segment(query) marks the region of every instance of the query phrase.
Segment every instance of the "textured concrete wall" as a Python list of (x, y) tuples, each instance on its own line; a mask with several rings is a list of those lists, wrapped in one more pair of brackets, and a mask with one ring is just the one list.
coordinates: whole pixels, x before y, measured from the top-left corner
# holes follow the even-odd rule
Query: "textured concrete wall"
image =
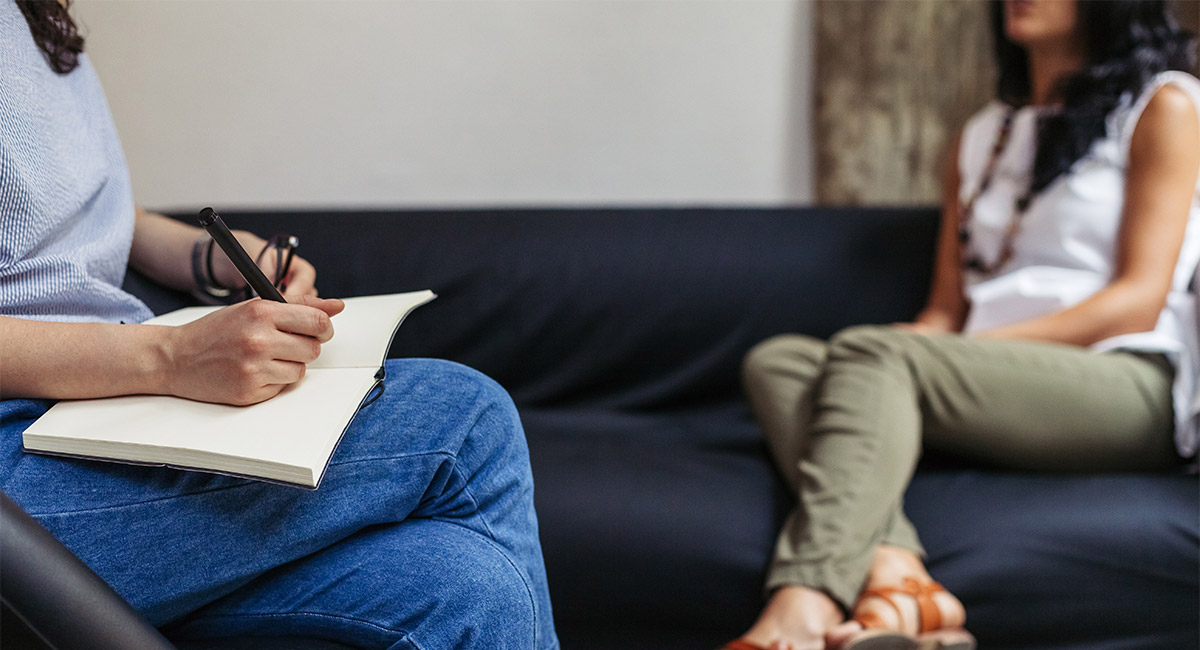
[(845, 205), (883, 205), (928, 204), (938, 201), (940, 172), (945, 150), (962, 123), (991, 97), (994, 84), (986, 3), (975, 0), (818, 0), (816, 22), (817, 71), (816, 98), (817, 195), (819, 203)]

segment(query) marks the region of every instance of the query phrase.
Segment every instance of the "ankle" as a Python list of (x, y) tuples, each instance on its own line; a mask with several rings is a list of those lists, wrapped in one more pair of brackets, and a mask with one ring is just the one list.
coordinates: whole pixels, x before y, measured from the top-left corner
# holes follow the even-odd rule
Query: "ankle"
[(797, 648), (823, 648), (825, 634), (845, 619), (842, 612), (836, 603), (823, 592), (804, 587), (786, 586), (775, 591), (756, 622), (742, 638), (750, 642), (766, 647), (778, 642), (788, 643)]
[(893, 586), (902, 583), (905, 578), (915, 578), (922, 581), (930, 581), (931, 578), (919, 555), (907, 549), (893, 546), (881, 546), (876, 549), (871, 570), (868, 581), (869, 586)]

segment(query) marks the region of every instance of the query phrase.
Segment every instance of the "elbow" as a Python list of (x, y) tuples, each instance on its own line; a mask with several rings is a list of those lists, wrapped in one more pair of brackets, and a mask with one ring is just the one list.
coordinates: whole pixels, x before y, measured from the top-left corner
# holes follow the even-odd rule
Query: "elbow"
[(1121, 316), (1117, 334), (1145, 332), (1154, 330), (1167, 303), (1167, 290), (1154, 290), (1148, 291), (1143, 288), (1130, 287), (1127, 293), (1127, 300)]
[(1156, 328), (1161, 311), (1160, 309), (1152, 314), (1140, 314), (1136, 317), (1131, 319), (1130, 325), (1123, 333), (1135, 333), (1152, 331)]

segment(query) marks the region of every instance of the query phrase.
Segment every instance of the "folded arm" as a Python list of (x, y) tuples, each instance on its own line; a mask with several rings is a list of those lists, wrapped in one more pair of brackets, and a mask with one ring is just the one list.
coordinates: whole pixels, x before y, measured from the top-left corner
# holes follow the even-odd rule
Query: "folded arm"
[(1116, 335), (1153, 330), (1165, 304), (1183, 240), (1200, 168), (1200, 119), (1190, 98), (1181, 90), (1167, 85), (1155, 94), (1139, 121), (1132, 138), (1121, 229), (1118, 236), (1115, 276), (1106, 287), (1078, 305), (1045, 316), (980, 333), (980, 337), (1042, 340), (1086, 346)]
[[(183, 291), (192, 291), (198, 289), (192, 266), (194, 246), (198, 239), (205, 241), (206, 233), (197, 226), (191, 226), (138, 207), (130, 256), (130, 266), (161, 284)], [(309, 262), (298, 256), (293, 259), (286, 280), (286, 297), (315, 296), (315, 270)], [(232, 263), (217, 249), (213, 256), (214, 279), (222, 286), (234, 288), (244, 287), (246, 283)], [(267, 242), (253, 233), (236, 229), (233, 234), (252, 257), (264, 249)], [(274, 264), (270, 256), (265, 256), (264, 265)], [(267, 275), (272, 276), (272, 269), (267, 268)]]

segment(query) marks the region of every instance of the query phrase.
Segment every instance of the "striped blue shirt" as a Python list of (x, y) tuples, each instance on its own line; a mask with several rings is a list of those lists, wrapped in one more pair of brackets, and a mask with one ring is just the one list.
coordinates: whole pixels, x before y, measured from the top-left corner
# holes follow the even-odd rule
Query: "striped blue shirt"
[(79, 67), (65, 76), (55, 73), (34, 41), (24, 17), (13, 0), (0, 0), (0, 315), (45, 320), (86, 322), (140, 322), (152, 315), (143, 303), (120, 288), (129, 256), (135, 213), (128, 170), (100, 83), (87, 57), (81, 55)]

